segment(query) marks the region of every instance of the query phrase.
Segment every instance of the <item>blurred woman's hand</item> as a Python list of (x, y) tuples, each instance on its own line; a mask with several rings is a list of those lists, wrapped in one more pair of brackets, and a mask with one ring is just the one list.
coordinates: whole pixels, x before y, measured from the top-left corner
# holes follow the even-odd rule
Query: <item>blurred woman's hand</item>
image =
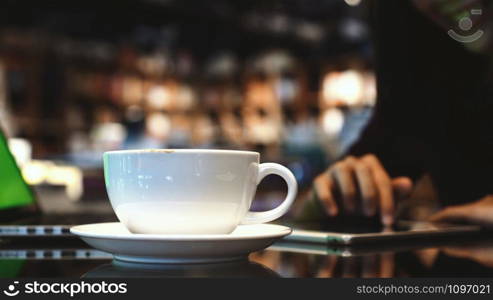
[(429, 220), (433, 222), (464, 222), (482, 225), (486, 227), (493, 228), (493, 195), (488, 195), (475, 202), (467, 204), (454, 206), (450, 206), (443, 209), (430, 217)]
[(489, 268), (493, 268), (493, 247), (490, 245), (479, 245), (473, 246), (467, 245), (469, 246), (464, 246), (446, 247), (443, 249), (441, 249), (445, 254), (450, 256), (467, 259), (474, 261)]
[(409, 195), (412, 189), (412, 181), (407, 177), (390, 178), (388, 174), (376, 156), (372, 154), (369, 154), (359, 157), (350, 156), (330, 166), (328, 170), (317, 177), (314, 182), (314, 190), (318, 199), (319, 199), (329, 216), (335, 216), (342, 212), (350, 214), (354, 214), (360, 211), (365, 215), (370, 217), (375, 215), (380, 212), (382, 223), (386, 225), (391, 225), (394, 220), (394, 205), (395, 197), (405, 197)]

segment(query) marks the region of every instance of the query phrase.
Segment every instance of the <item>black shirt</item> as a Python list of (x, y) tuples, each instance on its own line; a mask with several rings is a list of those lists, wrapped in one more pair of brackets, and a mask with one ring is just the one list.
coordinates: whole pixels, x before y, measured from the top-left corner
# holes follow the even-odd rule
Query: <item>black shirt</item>
[(415, 180), (425, 172), (431, 175), (441, 199), (446, 205), (476, 200), (493, 192), (493, 95), (490, 59), (488, 55), (470, 52), (460, 43), (449, 37), (446, 31), (419, 11), (411, 2), (402, 0), (378, 0), (372, 10), (373, 32), (374, 36), (378, 99), (374, 115), (358, 141), (348, 152), (353, 155), (372, 153), (377, 155), (391, 176), (409, 176)]

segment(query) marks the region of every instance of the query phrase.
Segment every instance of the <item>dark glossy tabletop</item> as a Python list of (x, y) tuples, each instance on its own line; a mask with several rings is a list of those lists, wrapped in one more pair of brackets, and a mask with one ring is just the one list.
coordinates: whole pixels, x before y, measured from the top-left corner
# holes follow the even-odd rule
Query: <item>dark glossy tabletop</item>
[(480, 277), (493, 276), (493, 239), (483, 236), (479, 238), (455, 238), (437, 243), (420, 244), (417, 240), (411, 243), (376, 247), (334, 248), (322, 245), (298, 244), (279, 242), (265, 250), (251, 254), (248, 261), (242, 261), (226, 263), (186, 265), (145, 265), (124, 263), (112, 260), (111, 255), (90, 248), (77, 239), (41, 240), (18, 240), (4, 241), (0, 243), (0, 277), (28, 277), (158, 277), (327, 277)]

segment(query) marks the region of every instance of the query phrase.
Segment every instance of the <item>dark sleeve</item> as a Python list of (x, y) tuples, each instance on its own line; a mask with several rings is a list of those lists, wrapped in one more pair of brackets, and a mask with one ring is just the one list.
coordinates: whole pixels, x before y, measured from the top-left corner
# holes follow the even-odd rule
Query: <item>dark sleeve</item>
[(408, 68), (408, 64), (413, 64), (409, 60), (413, 60), (415, 55), (410, 48), (416, 39), (416, 33), (428, 24), (416, 24), (423, 21), (417, 12), (408, 1), (380, 0), (372, 2), (369, 8), (375, 56), (375, 64), (377, 80), (377, 101), (372, 118), (362, 133), (359, 139), (349, 150), (347, 154), (359, 156), (369, 153), (375, 154), (380, 160), (391, 176), (408, 176), (415, 179), (422, 174), (426, 147), (418, 132), (408, 124), (405, 115), (418, 113), (418, 102), (411, 106), (405, 101), (413, 102), (406, 80), (415, 80), (421, 77), (417, 74), (408, 74), (413, 70)]
[(382, 110), (385, 111), (379, 104), (376, 108), (371, 120), (362, 133), (358, 141), (352, 145), (347, 154), (348, 155), (360, 156), (371, 153), (377, 156), (391, 177), (402, 176), (407, 176), (415, 180), (423, 174), (424, 170), (424, 162), (426, 159), (427, 146), (418, 138), (413, 136), (404, 136), (393, 130), (392, 123), (386, 121)]

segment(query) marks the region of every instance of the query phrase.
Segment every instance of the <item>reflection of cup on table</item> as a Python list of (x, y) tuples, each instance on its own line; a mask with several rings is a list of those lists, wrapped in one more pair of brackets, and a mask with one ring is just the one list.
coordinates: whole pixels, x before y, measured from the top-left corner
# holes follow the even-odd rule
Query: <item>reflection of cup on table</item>
[(115, 260), (110, 264), (104, 264), (88, 272), (81, 277), (86, 278), (177, 278), (242, 278), (265, 277), (272, 278), (281, 277), (277, 273), (261, 264), (245, 260), (245, 261), (223, 263), (201, 264), (145, 264), (131, 263)]
[[(112, 151), (104, 153), (104, 170), (107, 191), (113, 208), (120, 221), (133, 233), (162, 234), (229, 234), (240, 224), (251, 224), (268, 222), (277, 219), (287, 212), (296, 197), (297, 183), (292, 173), (286, 168), (278, 164), (270, 163), (259, 164), (259, 154), (255, 152), (222, 150), (190, 150), (142, 150)], [(286, 199), (276, 208), (263, 212), (250, 212), (249, 209), (259, 182), (266, 176), (272, 174), (280, 175), (288, 184), (288, 193)]]

